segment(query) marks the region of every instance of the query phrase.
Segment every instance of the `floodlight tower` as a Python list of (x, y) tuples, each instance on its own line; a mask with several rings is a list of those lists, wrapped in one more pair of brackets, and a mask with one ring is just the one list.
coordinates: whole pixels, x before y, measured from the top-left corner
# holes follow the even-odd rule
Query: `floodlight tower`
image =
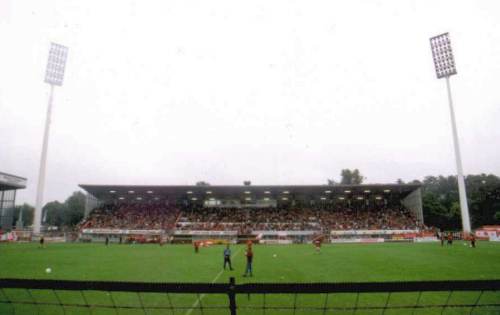
[(448, 32), (431, 38), (430, 41), (435, 68), (436, 74), (438, 79), (445, 78), (446, 82), (449, 104), (452, 129), (456, 162), (457, 174), (461, 214), (463, 230), (466, 233), (470, 233), (471, 229), (466, 193), (459, 143), (452, 98), (449, 79), (451, 75), (457, 74), (456, 67), (452, 51), (450, 39)]
[(53, 98), (54, 86), (62, 86), (67, 56), (68, 52), (68, 48), (59, 44), (51, 43), (45, 77), (45, 82), (50, 84), (50, 92), (46, 117), (44, 134), (40, 164), (37, 191), (35, 212), (34, 216), (33, 231), (36, 234), (40, 234), (42, 212), (45, 177), (47, 154), (51, 117)]

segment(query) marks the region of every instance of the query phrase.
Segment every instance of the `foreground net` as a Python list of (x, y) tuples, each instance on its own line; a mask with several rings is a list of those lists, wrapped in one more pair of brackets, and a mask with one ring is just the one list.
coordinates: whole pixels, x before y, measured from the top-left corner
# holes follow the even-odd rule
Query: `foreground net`
[(90, 314), (94, 315), (105, 314), (187, 314), (327, 314), (500, 314), (500, 280), (454, 281), (389, 282), (377, 283), (290, 283), (284, 284), (260, 283), (236, 285), (232, 277), (229, 283), (152, 283), (77, 281), (6, 279), (0, 279), (0, 314)]

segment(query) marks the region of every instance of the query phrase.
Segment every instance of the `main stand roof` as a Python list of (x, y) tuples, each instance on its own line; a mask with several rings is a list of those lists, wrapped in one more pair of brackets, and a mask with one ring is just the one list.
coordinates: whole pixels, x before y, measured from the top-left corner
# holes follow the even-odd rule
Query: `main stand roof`
[(253, 198), (257, 199), (268, 198), (272, 198), (276, 199), (281, 198), (297, 199), (306, 198), (311, 199), (330, 198), (333, 196), (344, 196), (347, 198), (369, 196), (374, 197), (388, 195), (398, 195), (401, 199), (422, 186), (414, 184), (374, 184), (352, 185), (253, 185), (248, 186), (242, 185), (222, 185), (206, 186), (184, 185), (95, 185), (81, 184), (80, 187), (99, 200), (104, 202), (117, 200), (128, 201), (169, 200), (202, 200), (211, 198), (222, 199), (232, 198), (237, 199)]

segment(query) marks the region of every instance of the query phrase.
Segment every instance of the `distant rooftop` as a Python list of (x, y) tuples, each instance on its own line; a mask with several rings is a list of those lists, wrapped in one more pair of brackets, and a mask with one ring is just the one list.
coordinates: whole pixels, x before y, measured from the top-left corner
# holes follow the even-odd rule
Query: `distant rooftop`
[(27, 179), (23, 177), (18, 176), (2, 172), (0, 172), (0, 191), (19, 189), (23, 189), (26, 188), (27, 183)]

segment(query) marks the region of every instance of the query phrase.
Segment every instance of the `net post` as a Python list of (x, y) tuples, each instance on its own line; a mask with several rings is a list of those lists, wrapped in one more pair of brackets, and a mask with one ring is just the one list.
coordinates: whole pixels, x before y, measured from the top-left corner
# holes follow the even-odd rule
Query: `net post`
[(359, 298), (360, 292), (357, 292), (356, 294), (356, 298), (355, 305), (353, 309), (353, 313), (352, 313), (353, 315), (356, 314), (357, 308), (358, 308)]
[(197, 293), (198, 299), (197, 298), (199, 309), (200, 309), (200, 313), (203, 315), (204, 315), (202, 303), (202, 300), (205, 295), (206, 294), (202, 294), (201, 297), (199, 293)]
[(173, 304), (172, 304), (170, 296), (168, 292), (166, 292), (168, 303), (169, 301), (169, 304), (172, 315), (175, 315)]
[(263, 315), (267, 314), (266, 313), (266, 293), (264, 293), (263, 296), (263, 305), (262, 309), (263, 311)]
[(294, 300), (293, 311), (293, 315), (297, 314), (296, 313), (296, 305), (297, 297), (297, 293), (295, 293), (294, 296)]
[(389, 292), (387, 297), (385, 305), (383, 309), (382, 315), (385, 315), (385, 313), (388, 307), (390, 298), (391, 298), (391, 293), (393, 292)]
[(139, 298), (140, 305), (143, 311), (144, 315), (147, 315), (147, 312), (145, 307), (144, 306), (141, 296), (140, 292), (137, 292), (138, 300)]
[(229, 300), (230, 314), (232, 315), (236, 315), (236, 309), (235, 290), (236, 286), (235, 285), (235, 279), (234, 277), (230, 277), (229, 283), (228, 294)]
[(325, 315), (327, 310), (328, 302), (329, 293), (326, 293), (325, 302), (323, 308), (323, 313), (321, 314)]

